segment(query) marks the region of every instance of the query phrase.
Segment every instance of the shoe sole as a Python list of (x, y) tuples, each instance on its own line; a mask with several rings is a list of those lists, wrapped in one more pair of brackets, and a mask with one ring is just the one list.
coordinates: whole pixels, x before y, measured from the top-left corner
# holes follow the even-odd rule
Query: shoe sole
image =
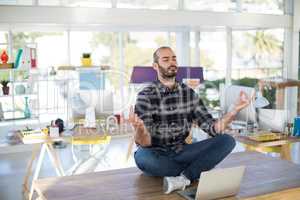
[(165, 177), (163, 180), (163, 191), (165, 194), (169, 194), (167, 193), (168, 187), (168, 183)]

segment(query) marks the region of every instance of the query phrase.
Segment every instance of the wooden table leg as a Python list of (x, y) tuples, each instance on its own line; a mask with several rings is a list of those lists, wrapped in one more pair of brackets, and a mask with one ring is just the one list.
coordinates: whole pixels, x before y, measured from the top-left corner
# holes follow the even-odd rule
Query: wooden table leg
[(290, 144), (285, 144), (281, 146), (281, 150), (280, 155), (281, 159), (287, 160), (291, 161), (292, 160), (291, 155), (291, 153), (290, 148), (291, 148)]
[[(32, 182), (38, 178), (46, 152), (47, 152), (50, 159), (56, 172), (58, 176), (64, 176), (64, 171), (61, 165), (61, 163), (56, 154), (56, 151), (53, 149), (52, 144), (48, 143), (43, 143), (41, 146), (40, 150), (40, 154), (38, 160), (34, 173), (33, 177)], [(31, 200), (33, 195), (34, 189), (32, 183), (30, 189), (29, 198), (27, 199)], [(35, 159), (34, 157), (33, 161)], [(29, 164), (32, 165), (32, 164), (33, 163)], [(27, 176), (26, 179), (28, 179)], [(32, 160), (31, 162), (33, 162)]]
[[(46, 145), (47, 144), (43, 143), (41, 149), (37, 164), (37, 165), (35, 169), (33, 179), (32, 181), (36, 180), (38, 178), (42, 164), (42, 160), (43, 161), (46, 150)], [(31, 200), (33, 195), (33, 187), (31, 183), (31, 186), (29, 196), (29, 200)]]
[(250, 147), (252, 146), (244, 144), (245, 150), (248, 151), (254, 151), (254, 149)]
[(37, 155), (41, 148), (41, 145), (35, 145), (35, 146), (32, 153), (31, 158), (27, 166), (26, 173), (23, 183), (23, 199), (28, 199), (29, 197), (30, 188), (31, 186), (29, 184), (29, 177), (31, 176), (32, 172), (32, 167), (33, 163), (37, 156)]
[(132, 137), (131, 136), (130, 141), (128, 148), (127, 153), (125, 160), (126, 158), (125, 162), (127, 162), (129, 159), (131, 155), (133, 148), (134, 144), (135, 140), (134, 142), (134, 137)]
[(55, 169), (58, 176), (64, 176), (65, 174), (60, 160), (58, 156), (57, 157), (57, 152), (55, 150), (52, 146), (52, 144), (48, 143), (46, 148), (49, 156), (54, 168)]
[(281, 88), (277, 88), (276, 91), (276, 109), (284, 109), (284, 104), (285, 90)]

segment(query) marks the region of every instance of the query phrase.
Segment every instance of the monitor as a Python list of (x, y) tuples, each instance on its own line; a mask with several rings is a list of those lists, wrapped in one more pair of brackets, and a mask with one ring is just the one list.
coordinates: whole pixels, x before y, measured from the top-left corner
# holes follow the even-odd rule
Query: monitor
[[(235, 103), (238, 101), (239, 97), (241, 91), (244, 91), (250, 99), (255, 93), (255, 89), (250, 87), (235, 85), (229, 85), (231, 86), (224, 86), (223, 90), (222, 88), (221, 90), (220, 97), (220, 101), (221, 109), (226, 113), (232, 110), (233, 108)], [(235, 120), (249, 122), (256, 122), (256, 111), (253, 102), (251, 102), (250, 105), (239, 112), (236, 117)]]

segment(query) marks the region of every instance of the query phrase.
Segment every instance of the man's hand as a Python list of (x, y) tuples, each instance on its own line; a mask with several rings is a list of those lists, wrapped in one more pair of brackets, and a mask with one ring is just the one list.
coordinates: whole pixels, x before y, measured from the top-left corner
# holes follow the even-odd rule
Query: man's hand
[(241, 91), (239, 97), (239, 98), (235, 106), (234, 110), (237, 112), (238, 112), (245, 108), (250, 104), (251, 100), (244, 91)]
[[(250, 104), (251, 100), (246, 94), (245, 92), (241, 91), (239, 97), (239, 98), (236, 104), (235, 105), (234, 109), (230, 112), (229, 112), (220, 119), (219, 120), (215, 122), (214, 127), (217, 133), (221, 133), (226, 129), (228, 125), (235, 117), (237, 113), (241, 111), (241, 110), (245, 108)], [(251, 98), (254, 98), (254, 94), (253, 97)]]
[(131, 106), (129, 116), (129, 121), (133, 126), (136, 132), (136, 134), (144, 134), (144, 133), (146, 130), (143, 120), (142, 120), (133, 112), (133, 108)]
[(140, 119), (134, 112), (132, 106), (130, 109), (129, 117), (129, 121), (133, 126), (135, 130), (135, 139), (136, 143), (140, 144), (142, 146), (150, 146), (151, 144), (151, 139), (150, 135), (145, 126), (143, 120)]

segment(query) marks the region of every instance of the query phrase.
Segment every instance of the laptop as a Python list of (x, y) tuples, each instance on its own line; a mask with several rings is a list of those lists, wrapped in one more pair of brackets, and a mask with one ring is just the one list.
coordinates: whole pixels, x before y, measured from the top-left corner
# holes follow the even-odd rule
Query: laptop
[(228, 168), (209, 170), (211, 171), (202, 172), (200, 177), (199, 182), (197, 189), (193, 188), (178, 192), (180, 195), (189, 200), (209, 200), (227, 197), (234, 196), (238, 194), (243, 176), (245, 171), (245, 166), (239, 166), (237, 167)]

